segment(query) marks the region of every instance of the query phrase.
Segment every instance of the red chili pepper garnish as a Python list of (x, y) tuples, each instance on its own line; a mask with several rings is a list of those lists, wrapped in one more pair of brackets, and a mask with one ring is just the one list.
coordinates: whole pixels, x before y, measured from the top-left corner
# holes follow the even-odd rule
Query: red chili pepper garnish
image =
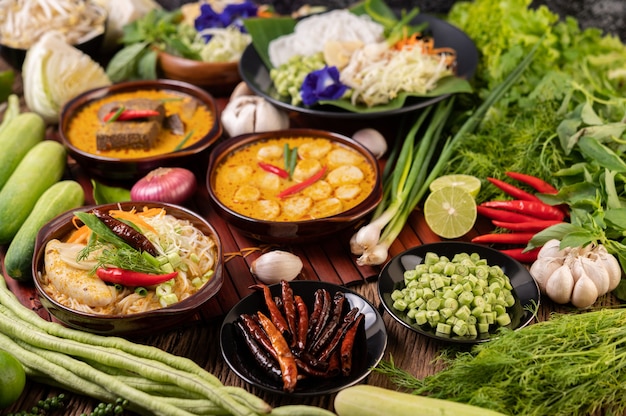
[(541, 193), (550, 194), (554, 194), (558, 193), (558, 190), (550, 184), (540, 178), (530, 175), (517, 172), (507, 171), (506, 175), (514, 179), (526, 184), (530, 186), (537, 191)]
[(107, 122), (112, 121), (125, 121), (161, 115), (158, 111), (154, 110), (144, 110), (122, 109), (122, 111), (119, 109), (106, 114), (103, 118), (103, 121)]
[(488, 201), (479, 205), (489, 208), (503, 209), (535, 217), (536, 219), (557, 220), (563, 220), (565, 216), (561, 209), (542, 202), (519, 200), (509, 200), (505, 201)]
[(324, 175), (326, 173), (327, 167), (323, 166), (320, 170), (310, 177), (301, 182), (289, 187), (278, 193), (278, 197), (281, 198), (295, 194), (303, 190), (314, 183), (321, 179)]
[(476, 237), (472, 238), (471, 242), (475, 243), (486, 244), (527, 244), (530, 240), (536, 233), (530, 232), (520, 232), (518, 233), (491, 233), (480, 235)]
[(165, 274), (151, 274), (133, 271), (119, 268), (108, 267), (106, 268), (98, 268), (96, 271), (96, 275), (105, 282), (116, 284), (120, 284), (133, 287), (140, 286), (150, 286), (159, 284), (167, 281), (177, 276), (178, 272), (174, 272)]
[(286, 179), (290, 178), (289, 177), (289, 173), (285, 170), (281, 168), (265, 162), (259, 161), (258, 166), (265, 171), (271, 173), (275, 174), (280, 177)]
[(488, 181), (506, 193), (514, 198), (523, 200), (536, 201), (542, 202), (538, 197), (515, 186), (501, 180), (495, 178), (487, 177)]
[(536, 221), (537, 218), (522, 214), (506, 210), (491, 208), (486, 207), (478, 204), (477, 209), (478, 214), (491, 219), (496, 220), (508, 222), (527, 222)]
[(493, 225), (513, 231), (538, 232), (543, 230), (551, 226), (562, 223), (562, 221), (558, 220), (539, 220), (523, 222), (509, 222), (494, 220), (492, 220)]
[(499, 251), (523, 263), (532, 263), (537, 259), (539, 251), (541, 248), (539, 247), (526, 251), (525, 247), (519, 247), (521, 248), (504, 249)]

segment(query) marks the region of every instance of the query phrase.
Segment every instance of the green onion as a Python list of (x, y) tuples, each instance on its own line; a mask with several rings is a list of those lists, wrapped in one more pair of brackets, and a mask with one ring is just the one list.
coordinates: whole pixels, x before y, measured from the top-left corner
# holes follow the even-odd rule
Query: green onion
[(175, 146), (174, 151), (176, 151), (180, 150), (191, 137), (193, 135), (194, 131), (195, 130), (190, 130), (181, 141)]
[[(541, 41), (539, 41), (522, 61), (501, 84), (494, 88), (485, 100), (460, 127), (453, 136), (444, 139), (443, 130), (451, 114), (454, 101), (454, 96), (442, 101), (433, 108), (429, 107), (423, 110), (404, 139), (396, 141), (383, 172), (383, 199), (373, 214), (371, 222), (358, 230), (351, 239), (350, 244), (352, 253), (360, 256), (357, 260), (358, 265), (378, 265), (384, 263), (388, 256), (389, 247), (397, 237), (406, 223), (410, 215), (426, 193), (431, 182), (441, 174), (457, 148), (467, 135), (477, 127), (486, 113), (514, 84), (531, 62)], [(441, 152), (433, 165), (433, 157), (437, 149)], [(424, 133), (419, 134), (427, 122)]]

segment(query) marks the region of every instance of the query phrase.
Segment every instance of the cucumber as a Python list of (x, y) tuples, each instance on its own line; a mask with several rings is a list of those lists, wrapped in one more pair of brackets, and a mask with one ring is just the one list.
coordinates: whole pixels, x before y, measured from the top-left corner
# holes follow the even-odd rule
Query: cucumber
[(432, 416), (504, 416), (502, 413), (487, 409), (467, 404), (395, 391), (389, 389), (367, 385), (356, 385), (342, 390), (337, 394), (334, 400), (335, 413), (339, 416), (404, 416), (409, 415)]
[(5, 270), (9, 276), (19, 281), (29, 281), (33, 278), (31, 266), (34, 253), (35, 242), (39, 231), (46, 223), (62, 213), (82, 206), (85, 198), (84, 190), (78, 182), (71, 180), (65, 180), (56, 183), (46, 190), (37, 201), (33, 209), (11, 242), (5, 256)]
[(0, 244), (6, 244), (11, 241), (30, 213), (40, 196), (51, 186), (60, 180), (65, 170), (67, 157), (66, 151), (62, 144), (53, 140), (44, 140), (36, 145), (25, 155), (0, 191)]
[(2, 189), (20, 162), (30, 149), (44, 140), (45, 134), (45, 123), (42, 117), (32, 112), (25, 112), (12, 117), (5, 123), (3, 122), (0, 132), (0, 149), (2, 149), (0, 156), (0, 189)]

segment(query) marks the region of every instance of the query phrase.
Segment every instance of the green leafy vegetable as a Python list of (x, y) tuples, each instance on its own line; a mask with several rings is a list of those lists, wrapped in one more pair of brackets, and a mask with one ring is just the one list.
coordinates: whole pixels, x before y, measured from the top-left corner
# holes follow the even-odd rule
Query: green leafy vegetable
[(127, 188), (108, 186), (103, 184), (97, 181), (92, 179), (91, 181), (93, 189), (93, 196), (95, 204), (104, 204), (128, 201), (131, 201), (130, 192)]
[(5, 102), (11, 94), (12, 92), (13, 83), (15, 78), (15, 74), (13, 70), (7, 70), (0, 72), (0, 103)]

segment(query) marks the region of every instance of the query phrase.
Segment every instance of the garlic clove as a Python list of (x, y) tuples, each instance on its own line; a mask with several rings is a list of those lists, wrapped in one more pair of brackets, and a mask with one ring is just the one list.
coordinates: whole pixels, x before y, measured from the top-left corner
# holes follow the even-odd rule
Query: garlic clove
[(554, 271), (546, 281), (546, 293), (551, 300), (560, 304), (565, 304), (570, 302), (572, 293), (574, 286), (574, 279), (568, 266), (564, 264)]
[(250, 88), (246, 82), (242, 81), (236, 85), (231, 94), (229, 99), (231, 100), (237, 97), (242, 96), (252, 96), (257, 95)]
[(596, 287), (598, 292), (598, 296), (604, 295), (608, 292), (610, 283), (610, 279), (609, 272), (602, 265), (602, 264), (588, 257), (581, 257), (580, 262), (585, 274), (592, 280)]
[(257, 132), (261, 132), (284, 129), (288, 128), (290, 123), (288, 114), (286, 112), (279, 109), (266, 100), (262, 99), (257, 105), (257, 111), (256, 113), (254, 131)]
[(621, 280), (622, 276), (622, 271), (620, 263), (615, 256), (609, 253), (604, 245), (600, 244), (588, 255), (593, 259), (607, 271), (609, 278), (607, 293), (615, 289)]
[(292, 253), (279, 250), (275, 250), (263, 254), (253, 261), (249, 270), (257, 279), (266, 284), (270, 284), (277, 283), (281, 281), (290, 281), (296, 278), (301, 272), (303, 268), (303, 264), (300, 258)]
[(563, 257), (543, 257), (537, 259), (531, 266), (529, 270), (533, 278), (536, 282), (541, 292), (544, 293), (546, 292), (546, 283), (548, 279), (559, 267), (563, 265)]
[(560, 249), (560, 240), (556, 239), (553, 239), (546, 242), (541, 248), (538, 253), (538, 258), (547, 257), (563, 257), (566, 253)]
[(240, 95), (230, 100), (222, 112), (221, 119), (222, 124), (228, 135), (232, 137), (249, 133), (268, 131), (285, 129), (289, 127), (289, 118), (287, 113), (274, 106), (262, 97), (249, 95)]
[(595, 284), (587, 274), (584, 271), (574, 286), (572, 291), (571, 304), (578, 308), (587, 308), (593, 305), (596, 301), (598, 297), (598, 291)]
[(387, 151), (388, 147), (387, 142), (384, 136), (378, 131), (374, 129), (370, 128), (365, 128), (355, 132), (352, 137), (356, 141), (366, 147), (376, 158), (380, 159)]

